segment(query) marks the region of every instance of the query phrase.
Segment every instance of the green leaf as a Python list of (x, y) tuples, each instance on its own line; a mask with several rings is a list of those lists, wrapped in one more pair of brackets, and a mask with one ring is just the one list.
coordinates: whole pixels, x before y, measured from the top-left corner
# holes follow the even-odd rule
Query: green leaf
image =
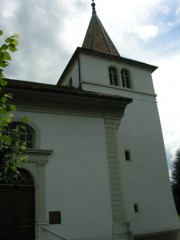
[(7, 98), (6, 97), (2, 97), (1, 100), (2, 103), (6, 103), (7, 102)]
[(23, 123), (28, 123), (29, 122), (29, 118), (27, 117), (23, 117), (22, 120)]
[(12, 53), (13, 52), (17, 51), (17, 48), (12, 44), (10, 44), (9, 49)]
[(0, 67), (5, 68), (8, 66), (8, 63), (4, 61), (0, 61)]
[(10, 106), (10, 110), (12, 111), (16, 111), (16, 106), (12, 104)]
[(10, 54), (8, 52), (4, 52), (3, 55), (4, 55), (4, 59), (7, 60), (11, 60)]
[(0, 49), (3, 50), (7, 50), (8, 49), (8, 45), (7, 44), (3, 44)]
[(11, 43), (12, 39), (12, 36), (5, 39), (6, 44), (7, 43)]
[[(25, 149), (25, 143), (21, 142), (21, 137), (23, 133), (25, 128), (25, 123), (29, 120), (26, 118), (22, 119), (19, 128), (15, 129), (10, 135), (7, 134), (7, 130), (14, 118), (13, 111), (16, 111), (16, 106), (12, 104), (9, 104), (9, 101), (12, 97), (12, 95), (8, 93), (4, 93), (4, 88), (7, 84), (7, 82), (4, 78), (4, 70), (9, 64), (11, 57), (9, 52), (13, 52), (17, 51), (18, 41), (19, 35), (15, 34), (5, 39), (5, 41), (0, 47), (0, 161), (4, 165), (0, 164), (0, 180), (4, 179), (10, 174), (17, 177), (18, 171), (18, 167), (25, 161), (27, 161), (27, 156), (23, 156), (23, 152)], [(0, 29), (0, 36), (3, 35), (3, 31)]]
[(16, 172), (17, 168), (16, 164), (12, 164), (11, 166), (11, 170), (15, 172)]
[(4, 70), (0, 69), (0, 78), (4, 77), (3, 76), (3, 71)]
[(12, 98), (12, 94), (8, 93), (6, 93), (5, 92), (4, 97), (12, 99), (10, 98)]
[(14, 40), (10, 43), (13, 44), (16, 46), (19, 44), (17, 40), (16, 39), (12, 39)]
[(11, 123), (11, 118), (7, 118), (6, 121), (7, 123)]
[(14, 36), (17, 40), (19, 38), (19, 34), (15, 33), (14, 32)]
[(25, 130), (26, 128), (27, 127), (23, 124), (22, 124), (19, 126), (21, 130)]
[(14, 117), (13, 113), (9, 113), (9, 118), (13, 119), (12, 118)]
[(0, 79), (0, 85), (2, 86), (6, 86), (7, 85), (7, 81), (6, 81), (2, 79)]

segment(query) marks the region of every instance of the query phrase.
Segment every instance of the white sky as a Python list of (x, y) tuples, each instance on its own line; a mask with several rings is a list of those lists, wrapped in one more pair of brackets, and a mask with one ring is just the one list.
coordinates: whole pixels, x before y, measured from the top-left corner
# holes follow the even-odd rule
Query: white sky
[[(102, 23), (122, 56), (154, 65), (159, 67), (153, 75), (155, 90), (158, 96), (157, 97), (167, 156), (169, 164), (173, 160), (175, 152), (180, 145), (180, 96), (179, 92), (180, 84), (180, 0), (128, 0), (124, 1), (116, 0), (95, 0), (97, 13)], [(14, 32), (20, 34), (20, 43), (19, 50), (13, 56), (13, 60), (10, 66), (6, 72), (7, 77), (23, 80), (40, 82), (56, 84), (66, 65), (75, 50), (77, 46), (81, 46), (91, 17), (91, 0), (0, 0), (0, 29), (4, 30), (4, 34), (6, 37), (13, 34)]]

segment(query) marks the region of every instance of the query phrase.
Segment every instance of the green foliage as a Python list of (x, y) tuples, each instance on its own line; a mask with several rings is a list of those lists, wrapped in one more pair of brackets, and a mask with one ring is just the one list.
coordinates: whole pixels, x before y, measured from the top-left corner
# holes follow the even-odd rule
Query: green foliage
[(175, 158), (173, 165), (172, 177), (173, 183), (173, 184), (178, 185), (176, 184), (180, 185), (180, 149), (178, 149), (176, 153)]
[[(10, 103), (13, 96), (8, 93), (4, 93), (5, 89), (3, 88), (8, 84), (4, 77), (4, 72), (5, 68), (9, 66), (9, 62), (11, 59), (10, 52), (14, 52), (17, 51), (18, 41), (18, 36), (19, 35), (15, 34), (5, 39), (5, 43), (0, 46), (0, 181), (5, 179), (11, 173), (13, 177), (18, 173), (18, 169), (24, 161), (27, 161), (27, 156), (23, 155), (23, 151), (25, 150), (25, 144), (21, 140), (21, 135), (24, 130), (26, 121), (27, 123), (27, 118), (22, 119), (21, 123), (19, 126), (18, 130), (14, 130), (12, 134), (8, 134), (8, 128), (12, 121), (14, 116), (12, 111), (16, 111), (16, 106)], [(3, 31), (0, 29), (0, 36), (3, 36)]]
[(176, 207), (178, 214), (180, 214), (180, 149), (178, 149), (176, 153), (175, 159), (173, 164), (172, 179), (172, 187), (174, 199)]

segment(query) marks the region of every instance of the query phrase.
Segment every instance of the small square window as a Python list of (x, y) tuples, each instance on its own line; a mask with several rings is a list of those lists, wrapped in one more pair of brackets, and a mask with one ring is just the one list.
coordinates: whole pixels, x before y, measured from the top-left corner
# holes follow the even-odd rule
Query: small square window
[(130, 161), (131, 159), (130, 155), (130, 151), (129, 150), (125, 150), (125, 159), (126, 161)]

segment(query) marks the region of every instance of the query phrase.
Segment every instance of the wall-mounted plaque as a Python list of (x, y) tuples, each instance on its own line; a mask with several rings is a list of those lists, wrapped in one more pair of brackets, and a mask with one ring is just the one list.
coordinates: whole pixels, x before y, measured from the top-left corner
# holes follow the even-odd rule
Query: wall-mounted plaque
[(49, 224), (61, 224), (61, 212), (59, 211), (53, 211), (49, 212)]

